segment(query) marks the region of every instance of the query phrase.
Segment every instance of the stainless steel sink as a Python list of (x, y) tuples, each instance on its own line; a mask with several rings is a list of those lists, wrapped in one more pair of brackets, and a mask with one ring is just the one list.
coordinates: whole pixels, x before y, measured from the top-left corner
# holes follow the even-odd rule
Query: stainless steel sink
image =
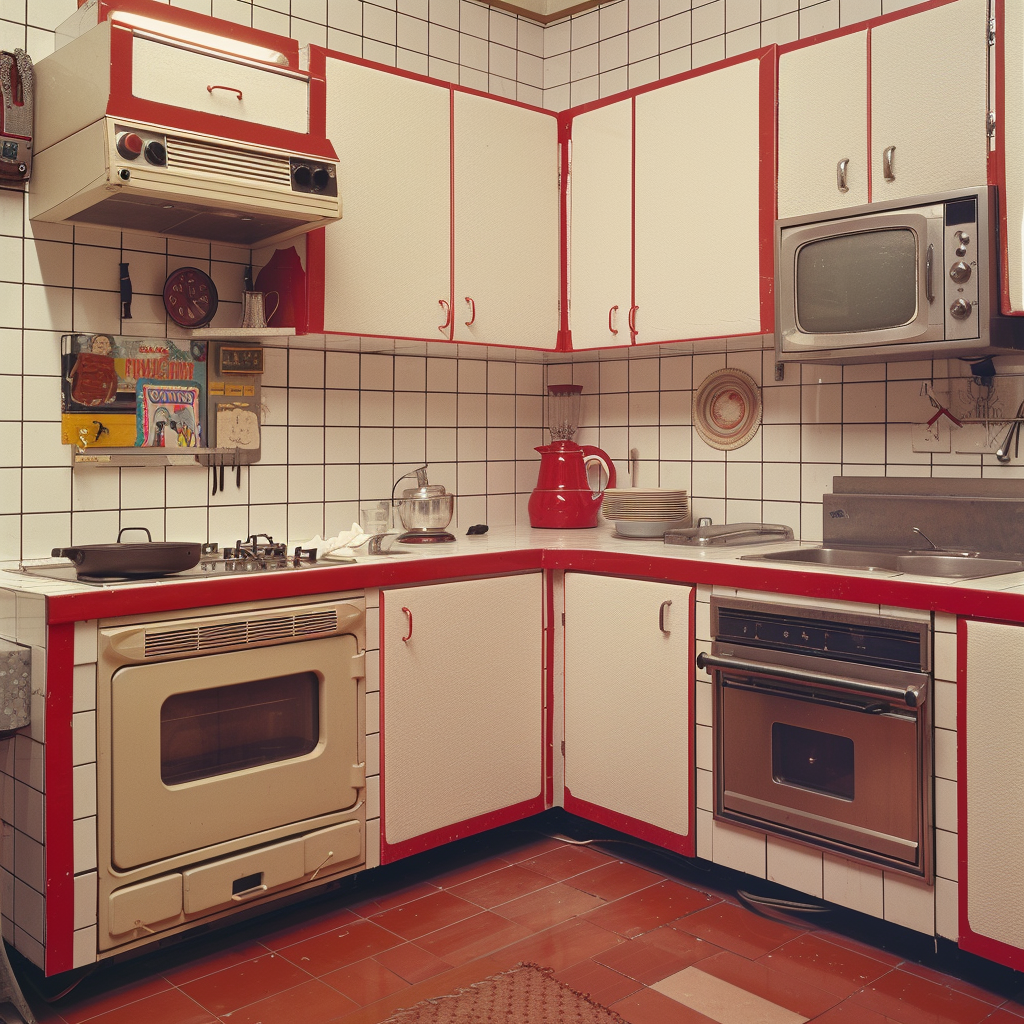
[(742, 556), (744, 560), (763, 560), (799, 564), (811, 564), (873, 572), (906, 573), (957, 579), (979, 578), (1024, 570), (1024, 562), (1010, 559), (981, 557), (972, 553), (856, 549), (831, 547), (818, 547), (787, 550), (763, 554)]

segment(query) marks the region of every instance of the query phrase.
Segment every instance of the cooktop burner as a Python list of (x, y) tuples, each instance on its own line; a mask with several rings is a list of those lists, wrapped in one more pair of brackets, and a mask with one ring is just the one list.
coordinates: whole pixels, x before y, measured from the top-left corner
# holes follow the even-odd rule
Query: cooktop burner
[(22, 566), (21, 571), (27, 574), (95, 586), (117, 586), (149, 581), (174, 581), (205, 577), (260, 573), (311, 568), (356, 562), (354, 558), (332, 558), (330, 562), (318, 561), (318, 549), (297, 547), (289, 553), (285, 544), (274, 541), (270, 535), (257, 534), (221, 548), (216, 544), (203, 544), (200, 564), (182, 572), (150, 576), (110, 577), (79, 576), (74, 565), (67, 561), (53, 564)]

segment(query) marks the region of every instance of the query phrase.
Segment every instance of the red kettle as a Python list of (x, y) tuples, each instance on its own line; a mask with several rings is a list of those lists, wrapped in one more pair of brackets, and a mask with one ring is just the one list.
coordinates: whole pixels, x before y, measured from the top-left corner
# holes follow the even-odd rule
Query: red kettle
[(553, 440), (550, 444), (537, 447), (541, 460), (537, 486), (533, 491), (528, 502), (528, 512), (531, 525), (536, 528), (596, 528), (604, 490), (592, 491), (587, 476), (587, 464), (597, 461), (603, 465), (608, 475), (607, 487), (615, 487), (616, 473), (610, 457), (602, 450), (594, 446), (577, 444), (570, 440)]

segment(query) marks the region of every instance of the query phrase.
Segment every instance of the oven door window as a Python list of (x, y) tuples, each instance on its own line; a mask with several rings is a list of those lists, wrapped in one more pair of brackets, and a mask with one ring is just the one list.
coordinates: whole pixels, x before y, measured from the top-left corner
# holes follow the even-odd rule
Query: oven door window
[(774, 782), (849, 801), (854, 800), (854, 742), (850, 738), (803, 728), (775, 721), (772, 725), (772, 771)]
[(161, 779), (165, 785), (176, 785), (300, 757), (313, 751), (320, 739), (319, 700), (319, 677), (315, 672), (298, 673), (176, 694), (163, 701), (160, 713), (160, 761)]

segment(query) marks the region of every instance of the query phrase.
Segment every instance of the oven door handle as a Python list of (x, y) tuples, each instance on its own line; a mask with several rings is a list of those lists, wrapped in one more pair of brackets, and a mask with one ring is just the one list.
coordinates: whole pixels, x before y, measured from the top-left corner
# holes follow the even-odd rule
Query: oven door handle
[(754, 683), (745, 683), (723, 678), (721, 686), (737, 690), (805, 702), (837, 709), (875, 715), (883, 714), (890, 710), (891, 705), (883, 700), (865, 703), (809, 692), (802, 693), (793, 688)]
[(696, 666), (711, 674), (711, 668), (719, 668), (829, 686), (886, 699), (899, 701), (913, 708), (919, 707), (924, 701), (923, 689), (912, 685), (900, 687), (784, 667), (753, 662), (701, 652), (696, 659)]

